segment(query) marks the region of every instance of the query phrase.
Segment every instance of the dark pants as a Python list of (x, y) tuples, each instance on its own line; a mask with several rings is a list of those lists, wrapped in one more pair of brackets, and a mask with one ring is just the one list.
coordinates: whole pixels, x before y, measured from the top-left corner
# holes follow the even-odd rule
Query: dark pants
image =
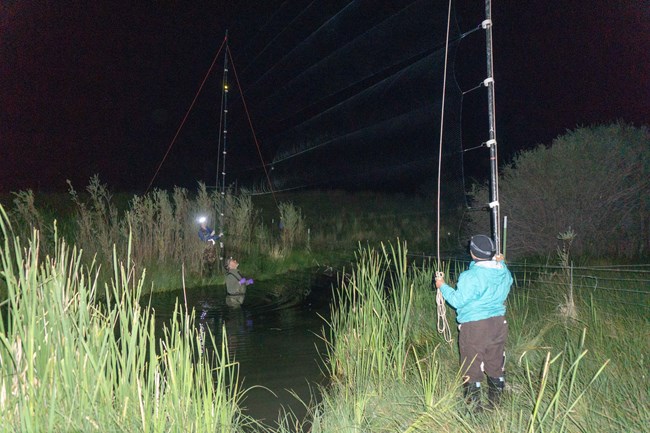
[(459, 327), (459, 346), (462, 368), (466, 371), (465, 376), (466, 382), (474, 383), (483, 381), (484, 373), (493, 378), (503, 377), (505, 365), (505, 345), (508, 333), (508, 325), (503, 315), (482, 320), (463, 323)]

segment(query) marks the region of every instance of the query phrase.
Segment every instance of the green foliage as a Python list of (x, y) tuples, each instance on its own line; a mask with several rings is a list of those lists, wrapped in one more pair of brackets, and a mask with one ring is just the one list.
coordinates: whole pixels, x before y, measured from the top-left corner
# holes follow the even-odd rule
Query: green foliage
[(99, 288), (95, 269), (82, 264), (82, 253), (68, 245), (54, 233), (54, 254), (43, 259), (37, 230), (25, 245), (11, 234), (4, 210), (0, 206), (0, 228), (5, 243), (0, 247), (0, 272), (7, 285), (8, 294), (0, 327), (0, 431), (122, 431), (167, 432), (206, 431), (228, 433), (242, 431), (246, 420), (240, 413), (237, 368), (229, 359), (224, 338), (219, 347), (211, 337), (197, 334), (193, 316), (177, 308), (162, 337), (157, 335), (152, 309), (139, 303), (144, 280), (136, 275), (129, 257), (122, 263), (114, 253), (111, 282), (104, 286), (105, 302), (98, 302)]
[(17, 236), (23, 239), (30, 239), (32, 234), (30, 230), (37, 230), (44, 234), (45, 223), (41, 213), (36, 207), (34, 194), (32, 190), (13, 192), (14, 198), (13, 202), (14, 206), (10, 218), (16, 222), (16, 228), (22, 231), (19, 233), (13, 233)]
[[(508, 215), (508, 253), (512, 255), (552, 255), (557, 246), (556, 235), (572, 227), (576, 234), (573, 250), (576, 255), (635, 257), (647, 253), (650, 243), (650, 133), (646, 127), (636, 127), (623, 123), (579, 128), (555, 139), (549, 147), (541, 146), (518, 154), (512, 163), (504, 168), (499, 182), (501, 215)], [(472, 214), (468, 230), (488, 232), (488, 218), (484, 215)], [(489, 195), (484, 185), (473, 192), (474, 200), (479, 202)]]
[[(648, 349), (646, 342), (648, 326), (643, 305), (627, 308), (620, 314), (610, 306), (619, 299), (609, 296), (607, 302), (586, 304), (576, 311), (576, 320), (559, 320), (563, 315), (553, 304), (534, 297), (547, 288), (544, 282), (514, 288), (508, 301), (508, 319), (510, 330), (506, 368), (507, 386), (502, 403), (497, 409), (476, 415), (469, 412), (461, 396), (458, 356), (454, 346), (441, 343), (439, 337), (429, 334), (425, 343), (415, 341), (421, 334), (410, 331), (420, 315), (428, 313), (430, 330), (434, 328), (434, 304), (431, 286), (432, 270), (415, 272), (410, 265), (404, 273), (398, 250), (364, 250), (359, 256), (358, 268), (341, 283), (341, 295), (333, 310), (328, 358), (329, 370), (334, 376), (333, 384), (321, 390), (323, 394), (320, 404), (310, 408), (310, 431), (314, 433), (338, 431), (398, 432), (551, 432), (566, 433), (591, 431), (606, 432), (645, 432), (650, 418), (643, 404), (647, 399), (647, 387), (644, 378)], [(415, 299), (429, 299), (428, 308)], [(281, 432), (296, 431), (281, 425)]]
[(562, 247), (557, 247), (557, 255), (560, 267), (560, 271), (549, 278), (549, 289), (560, 293), (555, 293), (556, 299), (563, 299), (563, 302), (558, 306), (563, 318), (570, 319), (576, 319), (577, 315), (574, 297), (573, 264), (571, 260), (571, 248), (572, 244), (575, 239), (575, 234), (571, 229), (558, 235), (558, 239), (562, 242)]
[[(331, 319), (326, 362), (333, 381), (321, 390), (322, 399), (308, 403), (309, 420), (304, 423), (286, 414), (276, 432), (309, 431), (315, 433), (341, 431), (393, 432), (635, 432), (647, 431), (650, 415), (643, 404), (647, 399), (648, 324), (644, 302), (636, 302), (632, 292), (648, 297), (638, 286), (631, 286), (629, 269), (615, 276), (610, 269), (601, 270), (590, 279), (616, 278), (621, 290), (610, 290), (602, 303), (594, 299), (592, 287), (578, 285), (576, 320), (563, 321), (555, 304), (537, 296), (546, 291), (547, 282), (525, 282), (514, 287), (508, 302), (509, 339), (507, 369), (508, 385), (503, 403), (496, 411), (478, 415), (468, 414), (460, 395), (460, 376), (456, 346), (445, 344), (435, 332), (435, 306), (431, 266), (410, 263), (406, 245), (398, 242), (397, 247), (361, 248), (352, 274), (343, 277)], [(143, 279), (128, 254), (134, 243), (130, 236), (125, 240), (126, 262), (121, 262), (113, 250), (110, 282), (103, 286), (98, 282), (95, 261), (84, 266), (81, 251), (69, 247), (53, 228), (53, 255), (44, 255), (36, 230), (25, 244), (13, 235), (4, 210), (0, 208), (0, 273), (9, 293), (0, 310), (0, 431), (185, 431), (250, 432), (263, 430), (241, 415), (236, 363), (230, 362), (225, 337), (220, 346), (209, 336), (194, 333), (193, 316), (177, 308), (163, 336), (156, 335), (151, 309), (138, 303), (144, 287)], [(572, 240), (571, 231), (562, 232), (563, 240)], [(568, 265), (568, 246), (560, 257)], [(97, 301), (102, 290), (104, 302)], [(616, 308), (618, 301), (628, 302)]]
[(439, 359), (452, 353), (449, 346), (438, 347), (440, 341), (431, 330), (431, 322), (426, 320), (420, 308), (431, 308), (424, 305), (423, 299), (432, 300), (430, 286), (432, 273), (409, 265), (406, 245), (399, 243), (395, 246), (384, 246), (380, 249), (359, 248), (357, 266), (342, 280), (329, 324), (329, 336), (324, 337), (328, 344), (327, 368), (333, 383), (324, 391), (322, 403), (314, 412), (314, 432), (347, 431), (432, 431), (427, 414), (431, 411), (440, 414), (434, 422), (438, 427), (452, 425), (453, 419), (444, 419), (449, 407), (456, 405), (457, 384), (440, 379), (443, 371), (457, 377), (456, 373), (442, 367)]
[(229, 248), (233, 255), (240, 256), (244, 254), (249, 254), (252, 250), (252, 245), (255, 228), (259, 223), (258, 218), (258, 211), (254, 207), (252, 199), (249, 195), (242, 195), (236, 196), (228, 195), (228, 202), (226, 206), (226, 212), (227, 216), (226, 225), (226, 236), (225, 240)]
[[(305, 191), (297, 193), (284, 193), (276, 195), (279, 201), (292, 203), (300, 210), (310, 234), (310, 250), (316, 253), (320, 251), (354, 251), (358, 243), (369, 243), (375, 245), (398, 238), (408, 240), (410, 251), (429, 251), (434, 242), (435, 228), (435, 205), (431, 200), (417, 196), (398, 194), (383, 194), (371, 192), (315, 191)], [(443, 248), (455, 247), (457, 217), (453, 211), (444, 217), (454, 223), (449, 227), (443, 227)], [(274, 204), (268, 203), (264, 207), (268, 209)]]
[(305, 224), (305, 220), (300, 209), (289, 202), (279, 204), (280, 221), (282, 225), (281, 232), (281, 240), (283, 250), (289, 252), (296, 246), (305, 246), (307, 235)]
[[(35, 228), (41, 233), (41, 251), (51, 252), (53, 220), (57, 221), (60, 236), (84, 251), (84, 261), (96, 260), (99, 265), (100, 281), (109, 279), (114, 244), (119, 255), (125, 254), (131, 236), (131, 257), (137, 269), (149, 268), (154, 291), (177, 289), (184, 281), (190, 285), (216, 283), (222, 280), (218, 258), (223, 254), (238, 257), (246, 270), (259, 278), (293, 269), (322, 265), (335, 266), (350, 260), (357, 243), (375, 245), (396, 237), (408, 240), (423, 251), (430, 248), (434, 231), (422, 227), (432, 227), (434, 211), (429, 201), (416, 197), (382, 195), (373, 193), (311, 192), (256, 196), (209, 190), (201, 182), (193, 193), (183, 188), (175, 188), (171, 191), (155, 190), (144, 195), (113, 194), (95, 175), (84, 190), (77, 192), (70, 184), (68, 197), (36, 195), (29, 191), (16, 192), (11, 217), (15, 234), (27, 240)], [(206, 246), (197, 236), (198, 225), (195, 218), (200, 215), (206, 216), (211, 227), (224, 233), (224, 250), (217, 249), (215, 254), (206, 255)], [(211, 264), (206, 257), (218, 259)]]
[[(114, 244), (119, 252), (125, 252), (127, 238), (131, 236), (133, 261), (140, 268), (147, 267), (156, 271), (154, 277), (160, 289), (169, 286), (177, 289), (181, 278), (174, 279), (169, 276), (184, 267), (191, 281), (196, 281), (198, 276), (213, 277), (220, 274), (215, 264), (206, 262), (206, 244), (200, 241), (197, 235), (198, 227), (196, 220), (198, 215), (205, 216), (216, 231), (225, 233), (223, 240), (227, 253), (245, 260), (248, 256), (273, 255), (273, 251), (283, 250), (283, 257), (290, 254), (293, 244), (284, 246), (270, 235), (270, 230), (260, 223), (259, 210), (255, 208), (249, 195), (234, 196), (229, 191), (223, 195), (217, 191), (211, 192), (200, 182), (194, 196), (190, 196), (187, 190), (176, 187), (172, 193), (162, 190), (155, 190), (143, 196), (134, 195), (124, 210), (119, 212), (106, 185), (100, 184), (98, 177), (93, 177), (84, 195), (78, 194), (70, 185), (70, 194), (76, 206), (77, 235), (72, 239), (102, 263), (110, 263), (111, 248)], [(297, 225), (292, 231), (296, 232), (301, 228)], [(299, 210), (294, 210), (294, 214), (299, 215)]]
[(118, 245), (120, 256), (124, 255), (124, 242), (120, 242), (121, 234), (117, 209), (112, 202), (112, 195), (107, 186), (101, 183), (98, 176), (93, 176), (86, 188), (88, 195), (87, 202), (75, 191), (71, 183), (69, 183), (69, 192), (73, 201), (77, 206), (77, 216), (78, 230), (74, 243), (85, 252), (88, 257), (95, 257), (102, 263), (111, 263), (112, 254), (114, 245)]

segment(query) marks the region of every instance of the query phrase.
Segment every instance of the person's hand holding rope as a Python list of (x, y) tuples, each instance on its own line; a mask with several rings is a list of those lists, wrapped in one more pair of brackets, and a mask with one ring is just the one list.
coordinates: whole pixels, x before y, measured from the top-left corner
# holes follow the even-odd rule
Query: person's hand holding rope
[(437, 289), (440, 289), (441, 286), (445, 284), (444, 277), (444, 273), (439, 271), (435, 273), (435, 282)]
[(452, 341), (450, 328), (446, 317), (446, 312), (445, 301), (439, 289), (445, 283), (444, 278), (444, 273), (440, 271), (436, 271), (435, 276), (435, 284), (437, 289), (436, 293), (437, 315), (437, 328), (439, 333), (443, 335), (443, 337), (446, 341), (450, 343)]

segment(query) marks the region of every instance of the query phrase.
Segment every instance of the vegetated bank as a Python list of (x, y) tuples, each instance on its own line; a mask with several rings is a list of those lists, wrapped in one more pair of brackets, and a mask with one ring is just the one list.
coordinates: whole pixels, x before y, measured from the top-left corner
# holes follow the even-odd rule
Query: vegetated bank
[[(435, 294), (430, 288), (435, 268), (409, 265), (405, 247), (397, 245), (380, 250), (369, 248), (359, 252), (359, 267), (342, 283), (326, 337), (329, 343), (328, 370), (333, 382), (323, 393), (322, 402), (312, 409), (308, 425), (311, 432), (353, 431), (384, 432), (417, 432), (443, 431), (454, 432), (567, 432), (590, 431), (615, 432), (645, 432), (650, 419), (647, 408), (647, 387), (641, 378), (647, 375), (645, 361), (650, 353), (646, 340), (650, 329), (647, 321), (648, 303), (647, 267), (573, 267), (567, 250), (560, 251), (555, 266), (529, 267), (525, 262), (509, 264), (517, 278), (506, 305), (510, 334), (507, 347), (506, 375), (508, 384), (504, 400), (496, 410), (473, 414), (462, 399), (461, 380), (456, 343), (446, 343), (436, 330)], [(447, 264), (446, 271), (452, 280), (466, 267), (466, 263)], [(447, 310), (453, 341), (457, 341), (453, 311)], [(284, 423), (281, 432), (295, 431), (292, 424)]]
[[(131, 261), (115, 257), (110, 284), (99, 285), (95, 270), (83, 266), (81, 254), (56, 235), (52, 256), (41, 256), (37, 232), (25, 243), (8, 233), (4, 216), (1, 223), (5, 241), (0, 251), (2, 275), (9, 291), (0, 322), (0, 414), (3, 420), (0, 431), (171, 431), (268, 432), (397, 431), (502, 432), (646, 431), (650, 416), (645, 408), (648, 349), (647, 289), (638, 289), (647, 272), (625, 268), (572, 269), (566, 256), (558, 256), (559, 266), (542, 271), (513, 262), (517, 280), (507, 304), (510, 333), (506, 368), (509, 386), (499, 409), (477, 415), (469, 413), (460, 395), (461, 381), (455, 345), (445, 342), (436, 331), (435, 293), (431, 289), (434, 267), (413, 264), (405, 246), (399, 242), (379, 248), (365, 247), (357, 251), (358, 264), (342, 279), (329, 323), (322, 333), (329, 347), (326, 365), (332, 383), (323, 389), (321, 402), (306, 402), (308, 410), (304, 420), (286, 413), (275, 427), (265, 426), (243, 415), (240, 406), (245, 390), (237, 388), (237, 364), (230, 359), (225, 341), (217, 342), (197, 332), (193, 313), (178, 308), (162, 341), (156, 340), (151, 310), (138, 302), (145, 284)], [(450, 283), (465, 265), (447, 266)], [(448, 309), (447, 317), (453, 325), (454, 314)], [(596, 295), (605, 290), (604, 300)]]
[[(176, 187), (172, 191), (156, 190), (144, 195), (113, 194), (95, 175), (83, 191), (78, 191), (71, 185), (68, 195), (42, 195), (29, 190), (15, 193), (6, 203), (13, 233), (26, 240), (34, 229), (40, 232), (42, 250), (51, 252), (55, 220), (59, 237), (85, 251), (83, 259), (101, 264), (100, 279), (107, 282), (112, 267), (114, 249), (118, 257), (125, 257), (130, 245), (130, 256), (137, 269), (147, 269), (149, 285), (144, 291), (178, 290), (184, 283), (187, 287), (221, 283), (224, 278), (220, 260), (226, 256), (237, 257), (246, 273), (260, 279), (292, 270), (324, 267), (337, 269), (352, 259), (358, 244), (373, 245), (392, 239), (408, 239), (413, 248), (425, 253), (433, 246), (435, 209), (432, 201), (420, 196), (388, 195), (377, 193), (347, 193), (339, 191), (257, 195), (228, 192), (224, 197), (200, 184), (195, 192)], [(198, 239), (197, 216), (206, 216), (210, 226), (224, 233), (222, 250), (218, 244), (210, 254), (205, 253), (209, 246)]]
[[(460, 373), (455, 345), (446, 343), (437, 332), (432, 265), (413, 265), (414, 258), (399, 241), (383, 248), (367, 244), (357, 251), (358, 260), (342, 279), (329, 324), (323, 334), (329, 345), (328, 370), (332, 380), (319, 403), (308, 404), (308, 418), (298, 420), (288, 414), (274, 430), (279, 432), (309, 429), (313, 432), (350, 431), (457, 431), (502, 432), (645, 431), (649, 423), (646, 382), (648, 289), (647, 267), (616, 266), (616, 260), (598, 255), (599, 266), (590, 266), (587, 260), (571, 257), (571, 241), (582, 234), (562, 225), (560, 231), (545, 232), (532, 240), (553, 240), (560, 248), (546, 255), (542, 266), (507, 260), (517, 277), (507, 304), (510, 330), (506, 368), (509, 386), (503, 404), (496, 411), (475, 415), (468, 413), (460, 395)], [(149, 261), (185, 263), (168, 251), (194, 251), (195, 259), (201, 256), (203, 246), (196, 244), (192, 213), (202, 207), (166, 207), (168, 203), (190, 203), (187, 193), (179, 190), (132, 200), (142, 212), (113, 211), (99, 181), (89, 186), (89, 201), (75, 200), (76, 223), (64, 226), (93, 228), (79, 235), (88, 250), (112, 264), (106, 298), (116, 300), (108, 310), (95, 309), (93, 297), (102, 286), (93, 272), (83, 270), (81, 258), (57, 246), (58, 233), (31, 211), (33, 194), (18, 196), (27, 211), (15, 217), (17, 229), (4, 235), (3, 272), (10, 308), (1, 346), (3, 376), (0, 404), (5, 429), (87, 429), (103, 427), (133, 431), (156, 429), (174, 432), (182, 428), (228, 431), (270, 430), (240, 416), (236, 398), (241, 390), (219, 388), (221, 383), (233, 383), (226, 348), (215, 343), (214, 352), (222, 355), (198, 365), (219, 373), (213, 389), (203, 376), (192, 377), (198, 353), (189, 319), (182, 310), (164, 345), (148, 339), (147, 311), (132, 309), (129, 298), (143, 288), (132, 277)], [(281, 255), (287, 245), (302, 245), (293, 237), (272, 234), (273, 227), (258, 230), (232, 231), (259, 243), (228, 247), (255, 263), (255, 251)], [(335, 219), (323, 224), (321, 236), (307, 230), (303, 251), (312, 251), (319, 236), (327, 246), (338, 239), (328, 237), (354, 226)], [(647, 203), (647, 178), (630, 173), (629, 181), (639, 180), (640, 201), (630, 201), (639, 212), (625, 222), (631, 227), (642, 221)], [(163, 253), (161, 214), (183, 222), (184, 227), (166, 232), (174, 247)], [(129, 253), (127, 232), (140, 240), (140, 258), (120, 267), (119, 252)], [(160, 348), (144, 352), (112, 349), (133, 341), (150, 341), (143, 347)], [(111, 256), (99, 246), (116, 232), (120, 241)], [(451, 282), (465, 264), (448, 263), (446, 270)], [(208, 209), (217, 209), (206, 190), (191, 200), (203, 200)], [(252, 210), (251, 196), (229, 206)], [(118, 343), (110, 339), (117, 323), (125, 324)], [(414, 239), (420, 239), (431, 221), (419, 223)], [(93, 380), (75, 375), (92, 364)], [(384, 235), (397, 223), (397, 218), (383, 230), (376, 241), (393, 237)], [(13, 243), (17, 237), (33, 240), (28, 248)], [(42, 239), (33, 237), (32, 227), (43, 226)], [(275, 227), (274, 217), (254, 215), (259, 218)], [(453, 311), (446, 310), (454, 338)], [(191, 237), (196, 250), (182, 248)], [(58, 306), (56, 321), (47, 307)], [(100, 396), (106, 404), (94, 405)], [(597, 241), (580, 246), (600, 246)]]

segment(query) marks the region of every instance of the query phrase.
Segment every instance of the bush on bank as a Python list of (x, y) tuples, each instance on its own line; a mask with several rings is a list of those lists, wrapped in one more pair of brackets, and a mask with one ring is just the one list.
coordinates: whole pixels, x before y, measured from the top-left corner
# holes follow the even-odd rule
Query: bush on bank
[[(555, 139), (549, 146), (539, 145), (534, 149), (521, 152), (502, 171), (499, 182), (499, 198), (502, 216), (508, 216), (508, 251), (512, 257), (524, 257), (532, 255), (553, 255), (558, 245), (557, 234), (571, 230), (577, 234), (573, 247), (576, 255), (594, 257), (615, 257), (636, 258), (649, 255), (650, 247), (650, 132), (647, 127), (637, 127), (620, 122), (612, 124), (578, 128)], [(489, 233), (489, 219), (483, 214), (471, 213), (468, 231)], [(488, 190), (486, 185), (475, 188), (472, 195), (477, 205), (488, 202)]]

